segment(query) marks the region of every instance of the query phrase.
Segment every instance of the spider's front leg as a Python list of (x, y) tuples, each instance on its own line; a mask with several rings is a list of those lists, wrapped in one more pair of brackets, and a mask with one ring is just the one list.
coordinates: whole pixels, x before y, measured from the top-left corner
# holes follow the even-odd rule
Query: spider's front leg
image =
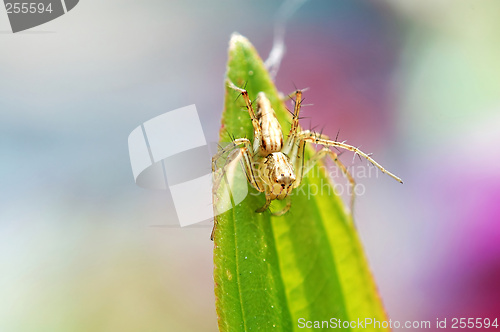
[(277, 217), (281, 216), (285, 214), (290, 210), (291, 206), (291, 201), (290, 197), (287, 197), (286, 200), (286, 206), (282, 209), (276, 212), (271, 212), (273, 216), (277, 216)]
[(294, 149), (292, 149), (292, 160), (296, 173), (296, 180), (293, 187), (296, 188), (300, 185), (305, 174), (306, 174), (322, 159), (327, 156), (329, 156), (346, 177), (350, 184), (352, 191), (350, 202), (350, 209), (352, 214), (355, 198), (354, 189), (356, 184), (352, 176), (347, 169), (347, 167), (339, 160), (338, 155), (326, 147), (316, 153), (311, 159), (306, 162), (304, 159), (304, 151), (306, 140), (300, 138), (307, 136), (313, 136), (328, 140), (328, 136), (320, 134), (316, 134), (309, 131), (300, 131), (298, 135), (297, 143), (294, 144)]
[(339, 142), (328, 139), (326, 136), (317, 134), (307, 130), (301, 132), (297, 135), (297, 139), (299, 142), (299, 146), (304, 142), (309, 142), (320, 145), (327, 146), (336, 147), (351, 151), (357, 154), (366, 159), (371, 163), (377, 167), (382, 172), (390, 176), (398, 182), (403, 183), (401, 179), (392, 173), (388, 171), (372, 158), (367, 154), (362, 151), (356, 147), (346, 144), (343, 142)]
[(284, 154), (288, 154), (294, 150), (294, 143), (296, 142), (299, 128), (299, 116), (302, 100), (302, 90), (295, 90), (295, 98), (294, 102), (295, 102), (293, 118), (292, 119), (291, 128), (288, 137), (283, 150)]
[(337, 154), (326, 147), (317, 152), (307, 163), (304, 167), (305, 169), (302, 174), (307, 174), (311, 170), (313, 166), (326, 156), (330, 157), (332, 160), (341, 171), (348, 180), (351, 188), (350, 207), (351, 214), (353, 213), (354, 203), (356, 195), (355, 194), (355, 188), (356, 184), (354, 179), (350, 173), (347, 168), (339, 159)]
[[(251, 143), (249, 139), (244, 138), (240, 138), (235, 140), (230, 144), (218, 152), (212, 159), (213, 186), (212, 191), (214, 198), (214, 215), (218, 216), (217, 207), (217, 192), (222, 180), (224, 177), (227, 166), (236, 160), (240, 158), (240, 163), (249, 183), (256, 189), (262, 193), (264, 190), (264, 186), (256, 174), (253, 166), (254, 164), (253, 158), (251, 152)], [(218, 168), (217, 162), (222, 156), (230, 151), (229, 155), (226, 159), (222, 168)], [(214, 224), (211, 235), (211, 240), (213, 240), (217, 222), (214, 217)]]
[(267, 194), (265, 195), (266, 201), (265, 205), (255, 211), (255, 212), (260, 213), (261, 213), (267, 210), (269, 207), (272, 201), (268, 195)]
[(249, 97), (247, 90), (238, 87), (227, 78), (227, 86), (232, 89), (240, 93), (244, 100), (245, 104), (250, 116), (254, 130), (254, 143), (253, 152), (257, 152), (259, 147), (258, 144), (260, 143), (262, 135), (262, 129), (260, 125), (256, 114), (253, 108), (252, 102)]
[[(281, 216), (285, 214), (290, 210), (291, 206), (291, 201), (290, 197), (287, 197), (286, 200), (286, 206), (282, 209), (279, 211), (275, 212), (271, 212), (272, 215), (277, 216)], [(261, 213), (267, 210), (272, 202), (272, 199), (266, 193), (265, 198), (266, 196), (266, 201), (265, 205), (255, 211), (258, 213)]]

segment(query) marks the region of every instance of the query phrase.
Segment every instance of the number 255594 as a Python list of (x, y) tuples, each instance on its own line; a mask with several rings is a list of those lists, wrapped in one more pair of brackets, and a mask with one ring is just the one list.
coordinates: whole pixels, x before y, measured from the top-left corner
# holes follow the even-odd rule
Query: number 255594
[(498, 328), (499, 324), (498, 323), (498, 318), (493, 319), (495, 320), (491, 320), (488, 318), (459, 318), (452, 318), (452, 324), (451, 328), (458, 328), (462, 329), (467, 328), (473, 329), (471, 328)]
[(50, 3), (46, 6), (42, 3), (6, 3), (6, 9), (8, 14), (12, 14), (12, 13), (16, 14), (20, 13), (27, 14), (42, 13), (47, 12), (52, 13), (51, 3)]

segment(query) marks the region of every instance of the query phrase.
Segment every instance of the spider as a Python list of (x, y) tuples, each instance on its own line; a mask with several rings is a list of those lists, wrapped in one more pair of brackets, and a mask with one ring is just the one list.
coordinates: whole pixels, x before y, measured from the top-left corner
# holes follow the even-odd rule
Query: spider
[[(285, 214), (291, 207), (290, 193), (301, 184), (303, 177), (317, 162), (325, 157), (330, 157), (348, 179), (350, 185), (353, 189), (356, 183), (345, 166), (340, 161), (337, 154), (329, 149), (329, 147), (342, 148), (365, 158), (383, 172), (403, 184), (401, 179), (388, 171), (368, 155), (355, 147), (335, 140), (331, 140), (328, 136), (308, 130), (300, 130), (299, 123), (299, 115), (302, 99), (302, 90), (295, 90), (295, 103), (291, 127), (288, 137), (284, 142), (281, 126), (275, 114), (270, 101), (263, 92), (259, 92), (255, 101), (251, 101), (246, 90), (238, 87), (228, 80), (228, 87), (240, 93), (244, 100), (251, 119), (254, 131), (253, 143), (247, 138), (236, 138), (227, 146), (221, 149), (212, 159), (212, 168), (213, 174), (217, 174), (217, 162), (224, 154), (231, 152), (226, 160), (222, 170), (230, 163), (239, 158), (248, 181), (257, 191), (265, 193), (266, 203), (255, 212), (261, 213), (267, 210), (273, 200), (287, 200), (286, 205), (282, 210), (271, 214), (278, 216)], [(324, 146), (306, 163), (304, 159), (304, 147), (307, 142)], [(213, 190), (215, 195), (223, 177), (218, 172), (219, 176), (214, 176), (214, 183)], [(352, 189), (350, 206), (352, 211), (355, 195)], [(211, 238), (213, 240), (216, 223), (214, 223)]]

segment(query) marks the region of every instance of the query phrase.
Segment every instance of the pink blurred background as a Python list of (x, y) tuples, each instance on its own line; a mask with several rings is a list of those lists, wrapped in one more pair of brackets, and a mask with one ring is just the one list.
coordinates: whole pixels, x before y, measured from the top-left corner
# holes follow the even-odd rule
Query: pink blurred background
[[(0, 130), (0, 331), (216, 331), (212, 270), (212, 244), (209, 240), (210, 228), (154, 227), (171, 224), (173, 204), (167, 194), (141, 189), (134, 184), (128, 156), (127, 136), (135, 127), (159, 114), (196, 103), (207, 139), (216, 142), (223, 101), (223, 83), (228, 39), (234, 30), (249, 38), (265, 59), (273, 43), (273, 27), (280, 3), (261, 1), (183, 1), (118, 1), (94, 2), (87, 0), (59, 19), (23, 33), (11, 34), (5, 11), (0, 10), (0, 107), (1, 113)], [(384, 176), (373, 179), (357, 179), (367, 190), (357, 201), (355, 218), (389, 318), (400, 321), (500, 317), (500, 227), (498, 200), (500, 196), (499, 148), (500, 134), (500, 3), (496, 1), (350, 1), (307, 1), (287, 25), (286, 53), (276, 80), (279, 90), (290, 93), (296, 86), (308, 88), (305, 103), (315, 104), (304, 109), (303, 125), (324, 127), (325, 133), (359, 146), (406, 181), (403, 186)], [(350, 164), (353, 156), (345, 154), (345, 163)]]

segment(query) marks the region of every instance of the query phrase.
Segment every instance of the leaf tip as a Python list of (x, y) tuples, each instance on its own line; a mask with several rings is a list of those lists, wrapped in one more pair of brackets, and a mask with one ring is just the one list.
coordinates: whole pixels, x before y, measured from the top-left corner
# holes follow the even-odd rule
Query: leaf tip
[(231, 51), (235, 49), (238, 45), (239, 44), (243, 44), (246, 46), (251, 46), (251, 44), (247, 38), (237, 32), (234, 32), (231, 36), (229, 44), (229, 50)]

